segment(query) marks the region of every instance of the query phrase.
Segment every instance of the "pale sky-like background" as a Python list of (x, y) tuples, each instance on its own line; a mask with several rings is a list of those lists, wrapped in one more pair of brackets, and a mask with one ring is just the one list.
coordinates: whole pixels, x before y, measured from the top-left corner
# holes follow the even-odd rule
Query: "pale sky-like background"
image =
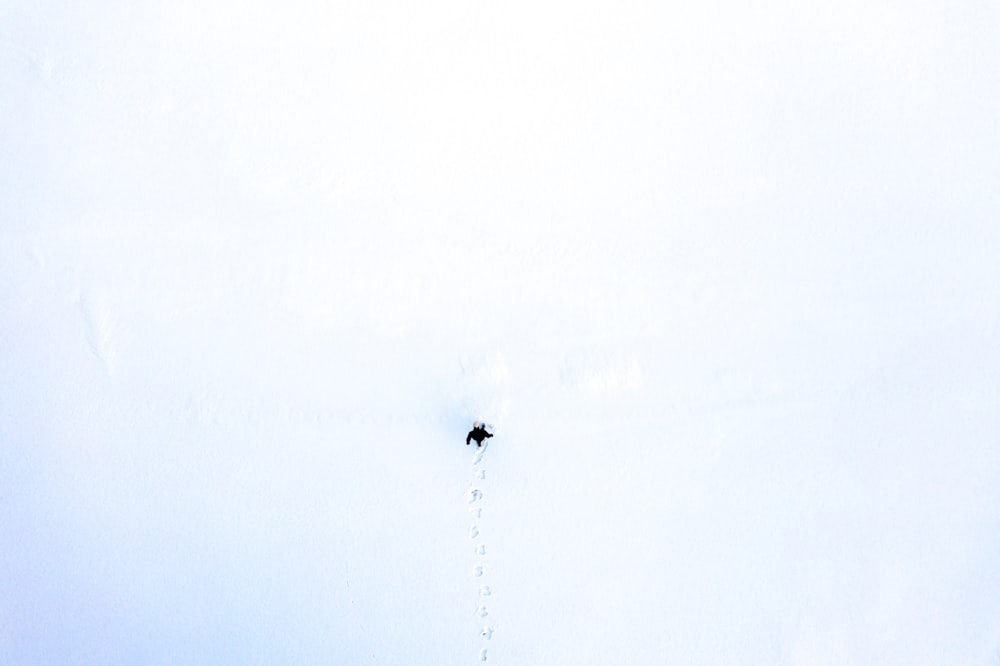
[[(427, 3), (11, 2), (0, 10), (0, 664), (467, 664), (563, 664), (1000, 664), (1000, 10), (990, 2)], [(478, 465), (461, 441), (475, 418), (490, 421), (498, 434)]]

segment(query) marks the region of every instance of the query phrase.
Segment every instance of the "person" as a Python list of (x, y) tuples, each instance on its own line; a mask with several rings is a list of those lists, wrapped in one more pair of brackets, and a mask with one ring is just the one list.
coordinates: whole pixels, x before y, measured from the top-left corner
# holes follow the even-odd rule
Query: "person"
[(482, 441), (486, 438), (490, 438), (494, 436), (485, 430), (485, 424), (475, 421), (473, 430), (468, 433), (466, 441), (466, 445), (470, 445), (470, 440), (474, 439), (477, 443), (477, 446), (482, 446)]

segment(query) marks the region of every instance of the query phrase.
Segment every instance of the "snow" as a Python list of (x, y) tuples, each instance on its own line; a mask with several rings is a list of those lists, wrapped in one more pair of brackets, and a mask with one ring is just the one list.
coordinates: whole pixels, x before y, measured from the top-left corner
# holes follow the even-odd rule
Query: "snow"
[[(609, 664), (996, 664), (1000, 658), (1000, 266), (997, 19), (979, 4), (833, 3), (679, 6), (652, 3), (376, 5), (208, 2), (67, 4), (14, 0), (0, 29), (0, 576), (0, 664)], [(494, 426), (486, 449), (463, 445), (475, 420)]]

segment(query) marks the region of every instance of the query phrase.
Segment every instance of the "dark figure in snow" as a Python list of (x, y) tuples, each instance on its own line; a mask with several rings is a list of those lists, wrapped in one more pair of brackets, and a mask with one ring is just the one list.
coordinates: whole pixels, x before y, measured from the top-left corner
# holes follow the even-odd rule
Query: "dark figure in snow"
[(473, 429), (467, 435), (466, 443), (468, 446), (473, 438), (477, 442), (477, 446), (482, 446), (482, 441), (486, 438), (490, 438), (494, 436), (485, 430), (485, 424), (476, 422)]

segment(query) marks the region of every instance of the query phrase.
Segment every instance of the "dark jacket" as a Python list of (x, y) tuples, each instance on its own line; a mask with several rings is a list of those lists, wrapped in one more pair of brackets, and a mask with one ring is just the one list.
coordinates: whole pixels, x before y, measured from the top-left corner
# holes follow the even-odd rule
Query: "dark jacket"
[(482, 442), (485, 438), (493, 437), (493, 435), (487, 432), (483, 426), (478, 426), (469, 432), (466, 440), (466, 444), (469, 445), (471, 439), (474, 439), (480, 447)]

